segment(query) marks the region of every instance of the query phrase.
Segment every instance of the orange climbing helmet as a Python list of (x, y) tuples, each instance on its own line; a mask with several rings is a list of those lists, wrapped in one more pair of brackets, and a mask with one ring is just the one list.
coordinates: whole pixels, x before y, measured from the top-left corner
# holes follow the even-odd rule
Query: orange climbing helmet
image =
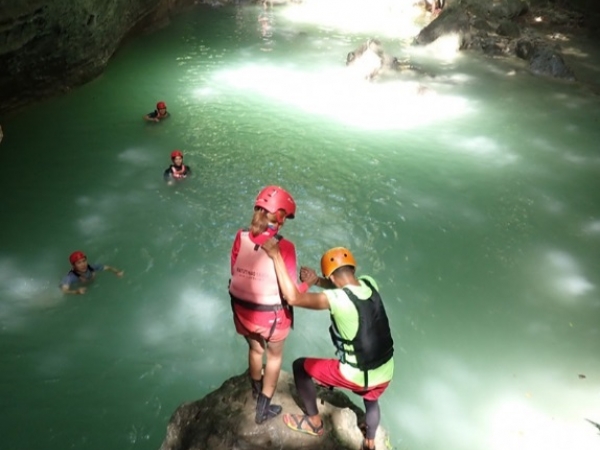
[(70, 264), (73, 265), (78, 261), (82, 259), (86, 259), (86, 256), (83, 252), (79, 251), (74, 251), (69, 257)]
[(266, 187), (260, 191), (255, 202), (255, 207), (259, 207), (273, 214), (277, 213), (280, 209), (284, 210), (286, 214), (286, 218), (293, 219), (295, 216), (296, 204), (292, 196), (284, 189), (278, 186), (271, 185)]
[(324, 277), (328, 278), (334, 271), (343, 266), (347, 266), (356, 267), (356, 262), (351, 252), (347, 249), (343, 247), (336, 247), (325, 252), (321, 259), (321, 269)]
[(177, 157), (181, 157), (183, 160), (183, 153), (179, 150), (175, 150), (171, 152), (171, 159), (173, 160)]
[(159, 101), (156, 105), (156, 109), (167, 109), (167, 106), (165, 102), (161, 101)]

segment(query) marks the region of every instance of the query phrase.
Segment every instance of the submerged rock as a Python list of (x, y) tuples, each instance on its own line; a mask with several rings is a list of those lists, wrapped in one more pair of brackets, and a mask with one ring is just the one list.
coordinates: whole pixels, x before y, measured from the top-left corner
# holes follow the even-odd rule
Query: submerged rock
[[(254, 423), (256, 401), (252, 397), (248, 375), (245, 373), (226, 380), (221, 387), (199, 400), (180, 405), (173, 414), (168, 425), (166, 436), (159, 450), (229, 450), (233, 449), (246, 450), (264, 450), (269, 449), (292, 450), (298, 449), (311, 450), (357, 450), (361, 448), (363, 437), (359, 427), (364, 421), (364, 412), (353, 403), (345, 394), (336, 390), (332, 391), (318, 387), (318, 397), (323, 400), (318, 402), (319, 411), (324, 422), (325, 433), (321, 438), (293, 431), (284, 424), (280, 415), (260, 425)], [(279, 380), (273, 403), (282, 405), (284, 413), (302, 414), (292, 375), (282, 371)], [(387, 433), (380, 427), (377, 433), (376, 447), (383, 450), (389, 447)]]
[(547, 76), (575, 82), (576, 78), (572, 71), (565, 62), (561, 54), (552, 48), (545, 46), (543, 46), (534, 50), (532, 55), (529, 60), (529, 65), (530, 69), (534, 74)]

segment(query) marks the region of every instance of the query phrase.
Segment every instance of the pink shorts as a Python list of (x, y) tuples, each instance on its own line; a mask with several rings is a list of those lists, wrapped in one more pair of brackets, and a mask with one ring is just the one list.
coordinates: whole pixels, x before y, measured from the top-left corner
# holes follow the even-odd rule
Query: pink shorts
[(318, 383), (326, 387), (334, 387), (347, 389), (369, 401), (375, 401), (381, 396), (388, 386), (389, 382), (383, 383), (366, 389), (362, 386), (353, 383), (344, 378), (339, 369), (340, 361), (336, 359), (305, 358), (304, 368), (309, 375)]
[[(275, 312), (271, 311), (258, 311), (250, 310), (239, 305), (234, 305), (234, 321), (237, 333), (243, 336), (258, 335), (271, 342), (277, 342), (285, 340), (289, 333), (291, 328), (292, 320), (290, 310), (285, 308)], [(271, 335), (273, 323), (276, 319), (275, 327)]]

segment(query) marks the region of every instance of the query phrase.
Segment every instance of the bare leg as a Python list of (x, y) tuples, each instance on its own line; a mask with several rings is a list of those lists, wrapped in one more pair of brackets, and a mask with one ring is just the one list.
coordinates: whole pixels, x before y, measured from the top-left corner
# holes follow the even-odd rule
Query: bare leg
[(269, 342), (267, 346), (267, 359), (263, 381), (263, 386), (262, 393), (267, 397), (272, 398), (276, 388), (282, 364), (283, 349), (285, 341), (281, 341), (279, 342)]
[(265, 348), (265, 343), (263, 339), (259, 336), (252, 335), (247, 337), (246, 337), (249, 347), (248, 359), (249, 367), (249, 372), (251, 379), (256, 380), (260, 380), (262, 377), (263, 357)]
[(280, 414), (283, 408), (279, 405), (271, 404), (271, 400), (276, 388), (282, 363), (282, 358), (284, 341), (274, 343), (270, 342), (266, 345), (267, 355), (267, 359), (264, 372), (263, 381), (262, 392), (258, 395), (257, 402), (255, 422), (259, 424)]

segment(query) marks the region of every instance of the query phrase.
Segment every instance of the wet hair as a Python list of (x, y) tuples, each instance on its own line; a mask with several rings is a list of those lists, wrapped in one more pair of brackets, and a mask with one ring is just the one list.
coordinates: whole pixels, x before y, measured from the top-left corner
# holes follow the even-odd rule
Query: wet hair
[(277, 221), (277, 215), (286, 214), (284, 210), (280, 209), (277, 214), (273, 214), (257, 206), (254, 211), (249, 229), (250, 233), (254, 236), (256, 236), (262, 233), (267, 230), (269, 224)]

